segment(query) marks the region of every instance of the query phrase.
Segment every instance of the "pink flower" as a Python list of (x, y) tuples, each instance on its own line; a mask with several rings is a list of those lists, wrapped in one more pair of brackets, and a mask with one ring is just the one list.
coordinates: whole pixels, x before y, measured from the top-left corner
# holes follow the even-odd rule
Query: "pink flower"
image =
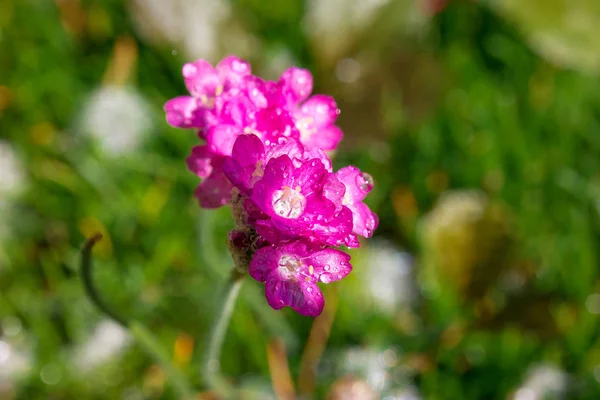
[(352, 268), (349, 255), (341, 251), (333, 249), (319, 249), (304, 241), (298, 241), (279, 247), (273, 246), (263, 247), (256, 252), (250, 264), (249, 273), (255, 279), (265, 283), (265, 295), (270, 306), (276, 310), (288, 306), (304, 316), (317, 316), (322, 312), (324, 305), (324, 298), (316, 282), (328, 283), (339, 280), (348, 275)]
[(207, 125), (207, 121), (210, 117), (209, 113), (214, 107), (215, 99), (223, 93), (233, 88), (242, 86), (245, 77), (251, 74), (250, 65), (246, 62), (234, 56), (229, 56), (223, 59), (214, 69), (206, 60), (198, 60), (192, 63), (185, 64), (182, 69), (185, 84), (191, 96), (181, 96), (168, 101), (164, 107), (166, 114), (167, 122), (174, 127), (185, 128), (202, 128)]
[(251, 74), (249, 63), (230, 55), (213, 67), (203, 59), (183, 66), (183, 78), (190, 95), (170, 99), (164, 107), (168, 124), (183, 128), (197, 128), (202, 143), (194, 147), (187, 161), (188, 168), (201, 179), (195, 194), (203, 208), (217, 208), (230, 203), (237, 227), (229, 233), (228, 240), (236, 266), (240, 269), (248, 268), (250, 275), (264, 284), (268, 303), (276, 310), (288, 305), (302, 315), (317, 316), (322, 312), (324, 301), (316, 282), (327, 283), (344, 278), (352, 269), (349, 255), (327, 246), (359, 247), (358, 236), (370, 237), (378, 224), (377, 216), (362, 202), (373, 186), (372, 177), (349, 165), (334, 174), (331, 161), (325, 151), (335, 149), (342, 137), (342, 131), (334, 125), (340, 110), (333, 98), (322, 95), (311, 95), (313, 83), (310, 71), (294, 67), (285, 71), (277, 82), (263, 80)]

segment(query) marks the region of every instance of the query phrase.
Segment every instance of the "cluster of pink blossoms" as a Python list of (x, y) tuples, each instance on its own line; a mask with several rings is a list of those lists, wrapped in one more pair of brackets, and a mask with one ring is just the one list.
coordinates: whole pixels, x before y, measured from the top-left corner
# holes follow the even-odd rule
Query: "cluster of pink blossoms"
[(341, 279), (351, 272), (350, 255), (331, 246), (359, 247), (358, 236), (370, 237), (378, 223), (377, 216), (362, 201), (374, 186), (371, 176), (350, 165), (333, 173), (331, 160), (325, 152), (336, 148), (343, 134), (334, 124), (339, 112), (333, 97), (319, 95), (309, 96), (312, 90), (312, 75), (306, 70), (294, 67), (285, 71), (277, 82), (263, 80), (251, 74), (250, 63), (230, 55), (213, 68), (205, 59), (183, 65), (183, 77), (190, 95), (171, 99), (164, 106), (168, 123), (176, 127), (196, 129), (204, 144), (194, 147), (187, 161), (189, 169), (202, 179), (196, 191), (201, 207), (216, 208), (230, 203), (237, 226), (229, 235), (229, 244), (238, 267), (247, 268), (252, 278), (265, 283), (266, 300), (273, 309), (289, 306), (304, 316), (318, 316), (323, 310), (324, 298), (316, 282), (327, 283)]

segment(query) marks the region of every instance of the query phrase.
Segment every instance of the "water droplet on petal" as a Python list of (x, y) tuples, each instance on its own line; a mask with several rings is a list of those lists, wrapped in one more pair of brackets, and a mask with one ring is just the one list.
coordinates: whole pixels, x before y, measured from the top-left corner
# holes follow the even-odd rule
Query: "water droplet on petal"
[(310, 293), (313, 291), (312, 287), (307, 287), (306, 290), (309, 294)]
[(367, 173), (362, 173), (356, 177), (356, 183), (360, 190), (364, 192), (370, 192), (372, 189), (374, 185), (374, 181), (371, 175)]
[(321, 282), (326, 283), (326, 284), (332, 282), (331, 275), (327, 274), (321, 274), (320, 278), (319, 278)]
[(324, 268), (325, 271), (329, 271), (330, 270), (330, 266), (329, 265), (325, 265)]

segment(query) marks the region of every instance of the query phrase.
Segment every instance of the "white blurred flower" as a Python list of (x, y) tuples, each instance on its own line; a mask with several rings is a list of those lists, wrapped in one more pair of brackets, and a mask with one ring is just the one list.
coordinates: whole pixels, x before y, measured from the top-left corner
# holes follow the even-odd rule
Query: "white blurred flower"
[(340, 351), (335, 359), (337, 368), (336, 377), (351, 377), (357, 382), (364, 382), (368, 387), (376, 392), (379, 398), (389, 400), (420, 400), (419, 394), (406, 370), (406, 366), (402, 362), (402, 355), (400, 349), (393, 347), (379, 350), (367, 347), (350, 347)]
[(21, 192), (26, 185), (26, 177), (21, 160), (20, 159), (12, 146), (8, 141), (0, 140), (0, 199), (4, 199), (7, 196), (15, 195)]
[(131, 0), (132, 9), (131, 14), (140, 34), (150, 40), (161, 42), (166, 41), (178, 47), (182, 47), (186, 57), (192, 59), (203, 58), (214, 62), (220, 57), (224, 55), (222, 49), (226, 49), (227, 54), (235, 54), (241, 57), (246, 57), (255, 45), (253, 37), (246, 32), (240, 24), (231, 20), (231, 7), (229, 3), (221, 0)]
[(4, 340), (0, 340), (0, 386), (10, 386), (13, 380), (25, 374), (31, 369), (32, 361), (29, 352), (21, 348), (22, 346)]
[(345, 48), (352, 44), (352, 38), (367, 27), (373, 20), (378, 10), (390, 2), (390, 0), (309, 0), (305, 18), (307, 34), (313, 37), (317, 45), (323, 53), (334, 59), (344, 53)]
[(421, 400), (420, 394), (417, 388), (413, 386), (410, 386), (405, 388), (394, 391), (381, 399), (383, 400)]
[(400, 251), (390, 243), (386, 241), (373, 239), (366, 250), (365, 260), (370, 264), (363, 269), (366, 283), (363, 287), (368, 291), (368, 295), (372, 298), (375, 304), (384, 312), (391, 313), (397, 311), (400, 306), (412, 304), (416, 298), (417, 292), (413, 267), (413, 259), (408, 253)]
[(8, 141), (0, 140), (0, 269), (4, 263), (3, 261), (7, 256), (4, 244), (11, 234), (12, 219), (14, 207), (13, 199), (25, 190), (27, 183), (26, 174), (21, 160), (13, 147)]
[(91, 337), (82, 345), (75, 350), (74, 358), (76, 367), (81, 371), (85, 372), (91, 370), (97, 366), (114, 358), (124, 350), (130, 342), (131, 338), (128, 332), (118, 324), (109, 320), (102, 320), (97, 326)]
[(563, 371), (553, 366), (543, 364), (530, 368), (526, 379), (520, 388), (518, 388), (513, 397), (513, 400), (558, 400), (567, 398), (568, 375)]
[(146, 134), (148, 133), (152, 126), (151, 114), (144, 98), (133, 89), (119, 86), (108, 85), (99, 88), (92, 93), (83, 108), (80, 124), (83, 131), (96, 139), (103, 151), (110, 155), (117, 156), (132, 152), (140, 147)]
[[(389, 386), (391, 379), (391, 374), (389, 370), (392, 366), (387, 363), (384, 355), (386, 351), (394, 351), (390, 349), (383, 352), (379, 352), (371, 348), (365, 348), (358, 347), (354, 348), (350, 348), (344, 351), (341, 356), (340, 363), (342, 367), (341, 373), (345, 374), (349, 373), (364, 378), (371, 388), (380, 391)], [(395, 359), (397, 363), (397, 357)]]

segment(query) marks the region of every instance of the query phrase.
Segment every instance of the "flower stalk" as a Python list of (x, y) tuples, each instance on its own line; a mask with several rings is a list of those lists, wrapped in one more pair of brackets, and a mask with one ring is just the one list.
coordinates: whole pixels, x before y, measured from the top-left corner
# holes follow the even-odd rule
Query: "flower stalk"
[(224, 287), (222, 304), (215, 317), (208, 339), (204, 355), (203, 370), (203, 376), (206, 386), (220, 394), (226, 398), (231, 398), (233, 390), (220, 373), (220, 357), (224, 341), (234, 308), (236, 300), (239, 294), (243, 281), (244, 275), (234, 268)]
[(93, 281), (93, 275), (92, 250), (96, 243), (102, 239), (102, 235), (98, 233), (86, 241), (81, 252), (80, 272), (86, 294), (93, 304), (104, 314), (128, 330), (130, 333), (140, 345), (168, 375), (172, 383), (174, 388), (178, 393), (178, 398), (185, 400), (191, 400), (195, 398), (193, 390), (184, 376), (172, 364), (168, 353), (161, 345), (160, 341), (140, 322), (132, 319), (128, 320), (120, 316), (110, 308), (100, 295)]

